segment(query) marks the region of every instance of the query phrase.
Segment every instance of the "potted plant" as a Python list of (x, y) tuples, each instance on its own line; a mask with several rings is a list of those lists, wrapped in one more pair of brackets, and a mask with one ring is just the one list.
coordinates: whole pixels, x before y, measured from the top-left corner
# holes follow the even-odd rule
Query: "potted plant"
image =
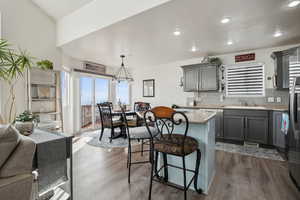
[(20, 133), (27, 136), (31, 134), (33, 134), (32, 133), (34, 129), (35, 123), (39, 122), (38, 121), (38, 117), (30, 112), (28, 111), (24, 111), (24, 112), (20, 114), (20, 115), (16, 117), (14, 124), (17, 130), (18, 129)]
[(48, 60), (42, 60), (40, 61), (39, 61), (36, 63), (38, 67), (42, 68), (40, 69), (49, 70), (53, 70), (53, 62), (52, 62)]

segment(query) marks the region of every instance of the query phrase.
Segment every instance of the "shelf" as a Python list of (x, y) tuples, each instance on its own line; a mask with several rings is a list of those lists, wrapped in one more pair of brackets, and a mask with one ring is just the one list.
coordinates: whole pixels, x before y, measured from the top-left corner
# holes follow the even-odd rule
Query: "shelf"
[(53, 112), (33, 112), (33, 114), (42, 115), (42, 114), (47, 115), (56, 115), (61, 113), (59, 112), (55, 112), (51, 111)]
[(40, 87), (49, 87), (56, 88), (56, 85), (52, 84), (48, 84), (36, 83), (31, 83), (31, 86)]
[(58, 99), (54, 98), (32, 98), (32, 101), (55, 101)]

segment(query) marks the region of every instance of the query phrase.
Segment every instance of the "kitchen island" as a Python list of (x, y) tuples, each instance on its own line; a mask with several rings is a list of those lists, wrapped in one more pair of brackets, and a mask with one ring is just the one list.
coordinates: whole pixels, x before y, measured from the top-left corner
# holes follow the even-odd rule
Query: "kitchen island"
[[(205, 111), (184, 109), (185, 110), (179, 109), (178, 111), (184, 112), (188, 118), (189, 122), (189, 127), (187, 135), (192, 137), (196, 139), (199, 144), (199, 148), (201, 152), (201, 157), (200, 168), (198, 176), (198, 188), (202, 189), (203, 193), (207, 194), (210, 186), (213, 180), (215, 173), (215, 118), (216, 112)], [(183, 186), (183, 174), (182, 170), (176, 168), (168, 167), (168, 174), (169, 182), (179, 185)], [(194, 171), (196, 163), (196, 152), (186, 156), (186, 168)], [(182, 159), (179, 157), (168, 155), (167, 160), (169, 164), (178, 166), (182, 166)], [(183, 133), (184, 126), (178, 126), (173, 132), (179, 133)], [(187, 182), (192, 179), (193, 173), (187, 171)], [(189, 188), (195, 190), (193, 182)], [(159, 167), (162, 162), (159, 158)]]

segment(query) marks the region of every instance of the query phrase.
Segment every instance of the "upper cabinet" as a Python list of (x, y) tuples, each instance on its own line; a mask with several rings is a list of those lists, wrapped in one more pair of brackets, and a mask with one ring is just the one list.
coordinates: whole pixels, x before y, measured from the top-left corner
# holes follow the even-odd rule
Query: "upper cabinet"
[(207, 91), (214, 91), (218, 90), (218, 69), (217, 65), (211, 64), (206, 64), (197, 64), (193, 65), (183, 66), (184, 78), (184, 91), (186, 92)]
[(274, 59), (275, 63), (275, 73), (274, 86), (275, 88), (281, 90), (290, 88), (289, 87), (289, 52), (287, 51), (278, 51), (280, 52), (275, 52), (270, 56)]

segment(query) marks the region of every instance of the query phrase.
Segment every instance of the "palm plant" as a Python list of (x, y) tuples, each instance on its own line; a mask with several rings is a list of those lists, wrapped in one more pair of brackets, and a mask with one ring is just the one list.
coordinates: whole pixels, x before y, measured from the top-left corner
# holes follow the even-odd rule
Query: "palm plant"
[(15, 102), (16, 100), (15, 89), (15, 85), (18, 80), (23, 77), (25, 72), (32, 67), (32, 60), (33, 58), (28, 55), (26, 51), (20, 50), (15, 50), (10, 48), (10, 46), (6, 40), (0, 39), (0, 80), (4, 81), (9, 85), (9, 89), (10, 93), (6, 103), (5, 109), (8, 109), (8, 116), (4, 118), (6, 122), (13, 122), (16, 115), (16, 106)]

